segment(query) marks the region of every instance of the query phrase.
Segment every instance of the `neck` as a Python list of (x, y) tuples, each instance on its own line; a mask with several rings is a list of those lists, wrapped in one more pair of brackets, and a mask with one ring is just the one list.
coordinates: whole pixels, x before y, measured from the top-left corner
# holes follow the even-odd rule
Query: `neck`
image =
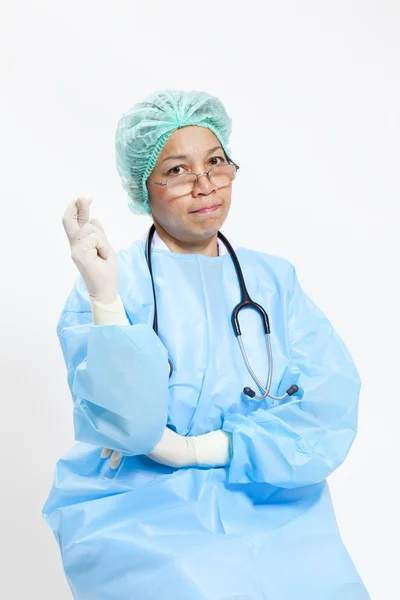
[(187, 241), (179, 240), (175, 238), (164, 229), (158, 223), (154, 223), (157, 233), (161, 239), (167, 246), (171, 252), (182, 254), (202, 254), (211, 257), (217, 257), (219, 254), (218, 250), (217, 233), (208, 238), (203, 240)]

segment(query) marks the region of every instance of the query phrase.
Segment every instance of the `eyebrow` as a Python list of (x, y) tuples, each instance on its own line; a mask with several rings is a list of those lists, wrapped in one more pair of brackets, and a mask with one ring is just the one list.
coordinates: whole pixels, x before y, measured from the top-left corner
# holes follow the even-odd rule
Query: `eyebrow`
[[(187, 157), (187, 155), (173, 155), (175, 156), (170, 156), (164, 159), (163, 160), (161, 164), (165, 162), (166, 161), (173, 159), (180, 159), (178, 160), (186, 159)], [(223, 152), (223, 148), (219, 145), (218, 145), (207, 151), (206, 155), (209, 155), (216, 151), (217, 149), (221, 149)]]

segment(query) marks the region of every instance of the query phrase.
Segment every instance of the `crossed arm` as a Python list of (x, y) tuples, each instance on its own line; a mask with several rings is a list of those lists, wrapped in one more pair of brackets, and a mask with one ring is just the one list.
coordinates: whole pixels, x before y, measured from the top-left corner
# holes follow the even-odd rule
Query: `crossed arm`
[[(228, 465), (227, 480), (232, 483), (267, 482), (278, 487), (289, 488), (321, 482), (344, 461), (356, 434), (360, 381), (356, 368), (346, 347), (327, 319), (302, 290), (297, 280), (294, 270), (291, 266), (284, 283), (288, 291), (285, 309), (286, 327), (290, 352), (288, 365), (281, 383), (283, 390), (289, 381), (298, 383), (302, 393), (267, 409), (260, 407), (245, 415), (236, 413), (225, 416), (221, 430), (200, 436), (180, 436), (166, 427), (168, 404), (168, 370), (162, 367), (167, 358), (166, 349), (150, 327), (143, 325), (129, 326), (120, 298), (113, 306), (88, 305), (84, 284), (79, 281), (68, 301), (58, 325), (58, 333), (68, 371), (68, 380), (74, 401), (74, 424), (76, 440), (118, 451), (123, 455), (145, 455), (154, 460), (176, 466), (200, 463), (206, 465)], [(112, 326), (92, 327), (100, 324), (99, 308), (106, 311), (101, 322)], [(140, 361), (133, 360), (140, 347)], [(119, 455), (115, 453), (112, 463), (118, 463)], [(147, 360), (152, 367), (146, 370)], [(157, 374), (149, 380), (149, 373)], [(110, 456), (110, 449), (103, 454)]]

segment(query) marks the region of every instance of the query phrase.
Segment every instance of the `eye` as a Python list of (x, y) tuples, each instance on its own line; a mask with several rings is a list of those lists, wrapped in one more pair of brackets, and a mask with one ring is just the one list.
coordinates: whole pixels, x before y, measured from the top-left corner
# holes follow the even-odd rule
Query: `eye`
[(226, 163), (226, 159), (220, 156), (215, 156), (210, 159), (210, 163), (212, 161), (216, 161), (220, 160), (222, 162), (215, 162), (211, 164), (214, 166), (218, 164)]
[(183, 168), (182, 165), (177, 165), (168, 170), (166, 174), (168, 176), (179, 175), (182, 173), (178, 171), (175, 170)]

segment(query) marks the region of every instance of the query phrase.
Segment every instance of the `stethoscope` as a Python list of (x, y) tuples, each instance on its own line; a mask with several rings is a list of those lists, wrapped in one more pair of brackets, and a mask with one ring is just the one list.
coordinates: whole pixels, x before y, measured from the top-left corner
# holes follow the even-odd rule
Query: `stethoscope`
[[(245, 363), (254, 381), (263, 392), (262, 396), (257, 395), (250, 387), (246, 387), (242, 390), (248, 397), (263, 400), (268, 396), (273, 399), (279, 401), (296, 393), (300, 389), (295, 384), (290, 387), (283, 396), (277, 397), (269, 393), (272, 381), (273, 364), (271, 343), (270, 338), (270, 328), (268, 316), (264, 308), (251, 299), (245, 284), (243, 274), (238, 259), (234, 250), (230, 243), (222, 233), (218, 232), (218, 237), (226, 247), (234, 264), (240, 288), (241, 296), (241, 301), (234, 307), (231, 318), (232, 326), (236, 337), (237, 337)], [(241, 335), (241, 331), (238, 318), (240, 311), (244, 308), (251, 308), (257, 311), (261, 316), (267, 341), (269, 364), (267, 386), (265, 389), (251, 367), (244, 346)], [(147, 236), (145, 252), (151, 279), (154, 302), (154, 314), (153, 327), (154, 331), (158, 336), (158, 329), (157, 306), (151, 259), (151, 246), (153, 237), (156, 229), (153, 223)], [(171, 360), (168, 358), (169, 370), (169, 377), (173, 372), (173, 366)]]

